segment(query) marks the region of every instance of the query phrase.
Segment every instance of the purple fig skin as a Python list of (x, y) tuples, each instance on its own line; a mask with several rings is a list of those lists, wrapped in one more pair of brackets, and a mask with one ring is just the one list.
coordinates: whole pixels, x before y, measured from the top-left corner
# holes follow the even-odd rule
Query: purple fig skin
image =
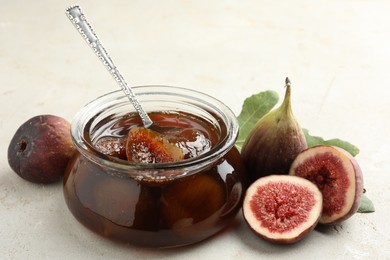
[[(311, 172), (303, 170), (304, 171), (297, 169), (307, 162), (307, 164), (313, 163), (321, 159), (313, 160), (315, 157), (325, 153), (331, 154), (331, 156), (336, 157), (338, 162), (343, 162), (342, 166), (347, 164), (346, 168), (340, 168), (339, 171), (344, 171), (341, 177), (350, 176), (349, 180), (352, 184), (346, 194), (350, 194), (349, 196), (345, 195), (345, 200), (349, 200), (349, 203), (344, 201), (343, 204), (349, 205), (350, 208), (344, 211), (343, 214), (334, 215), (330, 216), (325, 214), (325, 209), (323, 215), (320, 219), (319, 223), (329, 225), (340, 223), (348, 219), (357, 212), (360, 205), (364, 187), (362, 170), (354, 157), (350, 153), (343, 149), (335, 146), (318, 145), (307, 149), (297, 156), (297, 157), (292, 164), (289, 174), (299, 176), (310, 180), (321, 187), (321, 183), (315, 183), (324, 178), (321, 174), (322, 168), (317, 171), (311, 170)], [(332, 201), (329, 197), (333, 187), (328, 184), (325, 184), (326, 188), (321, 189), (323, 193), (324, 203), (324, 207), (329, 207), (334, 204), (328, 204)], [(336, 165), (331, 165), (330, 160), (326, 160), (322, 157), (321, 161), (327, 161), (329, 167), (334, 169)], [(333, 191), (334, 194), (340, 194), (340, 190)], [(343, 184), (342, 183), (338, 183), (336, 188)], [(333, 175), (332, 179), (336, 178), (338, 175)], [(308, 155), (303, 160), (301, 158), (306, 155)], [(320, 165), (312, 166), (313, 167), (320, 167)], [(352, 205), (350, 202), (352, 199)], [(312, 159), (312, 161), (308, 160)]]
[(293, 114), (290, 101), (291, 89), (290, 82), (287, 77), (286, 82), (286, 91), (284, 100), (280, 107), (271, 111), (258, 121), (246, 139), (243, 145), (241, 153), (243, 161), (248, 171), (249, 178), (251, 183), (257, 179), (265, 176), (277, 173), (287, 175), (289, 171), (291, 164), (297, 155), (302, 151), (307, 148), (307, 143), (303, 132), (297, 120)]
[(28, 120), (19, 127), (11, 140), (8, 149), (8, 163), (14, 172), (24, 179), (32, 182), (45, 184), (59, 181), (63, 176), (68, 162), (75, 150), (70, 133), (70, 123), (66, 120), (60, 117), (52, 115), (39, 115)]
[[(338, 147), (332, 146), (337, 150), (338, 150), (343, 154), (348, 157), (352, 165), (355, 172), (355, 199), (353, 204), (349, 212), (343, 217), (334, 222), (330, 223), (325, 223), (328, 224), (336, 224), (345, 221), (356, 213), (361, 203), (361, 198), (363, 194), (364, 190), (364, 185), (363, 176), (361, 168), (356, 160), (350, 153), (343, 149)], [(320, 222), (321, 224), (321, 219)]]

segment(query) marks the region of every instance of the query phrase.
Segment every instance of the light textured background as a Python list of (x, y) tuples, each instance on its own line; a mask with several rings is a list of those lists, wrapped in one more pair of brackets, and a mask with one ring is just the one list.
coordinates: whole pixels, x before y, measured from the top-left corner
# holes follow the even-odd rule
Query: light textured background
[[(312, 259), (316, 258), (339, 259), (390, 259), (389, 190), (389, 170), (390, 88), (388, 79), (390, 64), (390, 2), (361, 0), (233, 1), (144, 1), (98, 1), (0, 0), (0, 259), (7, 259), (218, 259)], [(69, 212), (63, 199), (61, 184), (43, 186), (27, 183), (12, 172), (7, 163), (7, 150), (9, 142), (19, 125), (31, 117), (40, 114), (54, 114), (70, 119), (88, 101), (117, 88), (116, 84), (68, 20), (64, 13), (65, 8), (76, 3), (80, 4), (111, 56), (131, 85), (163, 84), (193, 88), (217, 97), (231, 107), (238, 116), (244, 98), (269, 88), (283, 95), (284, 77), (289, 76), (293, 84), (293, 109), (301, 124), (313, 134), (329, 138), (337, 137), (347, 140), (359, 147), (361, 151), (357, 158), (363, 170), (367, 195), (375, 204), (376, 212), (371, 214), (358, 214), (343, 224), (332, 228), (316, 230), (300, 243), (290, 246), (272, 245), (256, 237), (251, 233), (239, 214), (231, 227), (213, 238), (197, 245), (178, 249), (164, 250), (145, 249), (112, 243), (97, 236), (79, 224)]]

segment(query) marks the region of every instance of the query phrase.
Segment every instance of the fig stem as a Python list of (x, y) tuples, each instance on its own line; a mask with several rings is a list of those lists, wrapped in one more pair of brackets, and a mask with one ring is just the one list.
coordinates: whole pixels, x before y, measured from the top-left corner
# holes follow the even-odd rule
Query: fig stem
[(285, 82), (286, 86), (289, 85), (291, 85), (291, 82), (289, 78), (287, 77), (286, 76)]
[(285, 83), (286, 90), (285, 94), (284, 99), (282, 103), (281, 107), (286, 114), (290, 113), (291, 111), (291, 104), (290, 100), (291, 92), (291, 82), (289, 78), (287, 77), (286, 76)]

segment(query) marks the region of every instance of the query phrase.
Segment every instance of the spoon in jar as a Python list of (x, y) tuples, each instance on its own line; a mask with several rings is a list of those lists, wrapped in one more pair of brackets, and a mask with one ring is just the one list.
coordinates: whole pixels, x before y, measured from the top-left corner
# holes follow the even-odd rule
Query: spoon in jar
[(120, 86), (125, 94), (129, 99), (133, 105), (140, 117), (145, 128), (150, 128), (153, 124), (153, 122), (148, 115), (139, 102), (131, 88), (130, 88), (110, 57), (95, 33), (79, 6), (72, 6), (68, 8), (67, 7), (66, 12), (67, 16), (81, 35), (92, 49), (106, 68), (111, 74)]

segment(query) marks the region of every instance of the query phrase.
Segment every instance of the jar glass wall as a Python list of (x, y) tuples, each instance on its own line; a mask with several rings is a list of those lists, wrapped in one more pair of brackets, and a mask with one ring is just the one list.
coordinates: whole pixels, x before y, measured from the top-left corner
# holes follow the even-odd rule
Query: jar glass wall
[(102, 153), (94, 144), (100, 137), (108, 132), (114, 133), (119, 137), (125, 137), (130, 127), (142, 124), (127, 98), (119, 91), (113, 92), (98, 98), (88, 104), (76, 115), (71, 128), (73, 140), (78, 151), (69, 164), (64, 179), (64, 198), (70, 210), (77, 220), (93, 231), (107, 238), (137, 245), (151, 247), (171, 247), (195, 243), (214, 235), (228, 225), (234, 218), (241, 206), (245, 184), (245, 173), (239, 153), (234, 145), (238, 132), (238, 124), (233, 112), (221, 102), (205, 94), (188, 89), (164, 86), (142, 86), (133, 88), (137, 97), (156, 123), (164, 123), (167, 114), (177, 114), (176, 121), (168, 122), (172, 125), (178, 124), (182, 128), (182, 119), (198, 120), (213, 140), (212, 148), (198, 156), (176, 162), (145, 164), (136, 163)]

